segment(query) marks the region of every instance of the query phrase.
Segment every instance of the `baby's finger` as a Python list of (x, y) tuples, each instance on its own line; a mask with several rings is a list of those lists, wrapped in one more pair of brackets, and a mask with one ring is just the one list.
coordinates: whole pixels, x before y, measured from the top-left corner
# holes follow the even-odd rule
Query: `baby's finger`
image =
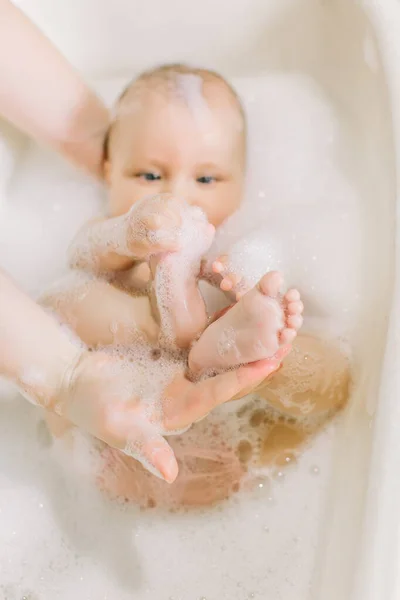
[(234, 287), (235, 285), (232, 276), (228, 276), (223, 278), (220, 284), (220, 289), (223, 291), (231, 291)]
[(244, 278), (236, 274), (231, 273), (225, 276), (220, 285), (220, 290), (227, 292), (233, 292), (236, 302), (245, 294), (251, 289), (251, 287)]
[(228, 262), (228, 255), (224, 255), (220, 257), (217, 260), (213, 261), (212, 266), (214, 273), (221, 274), (222, 276), (225, 274)]

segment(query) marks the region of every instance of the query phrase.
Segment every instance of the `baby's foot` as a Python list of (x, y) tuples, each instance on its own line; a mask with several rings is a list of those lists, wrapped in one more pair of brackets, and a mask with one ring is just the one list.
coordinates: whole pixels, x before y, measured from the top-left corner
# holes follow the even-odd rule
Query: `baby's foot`
[(181, 348), (187, 347), (205, 327), (207, 320), (207, 316), (204, 302), (198, 287), (198, 281), (201, 259), (212, 243), (215, 231), (213, 226), (209, 224), (204, 214), (199, 208), (184, 205), (182, 212), (182, 225), (180, 243), (181, 250), (173, 253), (155, 255), (150, 261), (150, 267), (154, 277), (152, 294), (153, 306), (159, 318), (161, 334), (161, 344), (166, 345), (175, 345)]
[(298, 291), (293, 289), (288, 291), (282, 298), (279, 293), (284, 280), (279, 272), (270, 272), (263, 277), (255, 287), (244, 295), (239, 302), (222, 317), (208, 327), (193, 347), (189, 355), (189, 366), (191, 370), (198, 373), (208, 369), (224, 369), (268, 358), (274, 355), (280, 346), (292, 343), (302, 322), (303, 305)]

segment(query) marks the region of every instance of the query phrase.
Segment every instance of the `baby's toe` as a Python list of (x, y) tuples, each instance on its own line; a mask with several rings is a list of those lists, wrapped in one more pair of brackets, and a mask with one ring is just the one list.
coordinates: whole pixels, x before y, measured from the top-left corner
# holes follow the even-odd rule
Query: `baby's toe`
[(303, 303), (300, 301), (297, 301), (293, 302), (289, 302), (287, 306), (287, 311), (288, 315), (300, 315), (303, 313), (304, 307)]
[(300, 301), (301, 297), (299, 291), (296, 289), (291, 289), (285, 294), (285, 298), (288, 303), (291, 302), (296, 302)]
[(283, 276), (280, 272), (272, 271), (263, 276), (258, 285), (259, 289), (264, 295), (274, 297), (278, 296), (280, 289), (283, 284)]
[(296, 329), (286, 328), (284, 328), (281, 333), (280, 336), (280, 342), (282, 345), (291, 344), (294, 340), (297, 335), (297, 333)]
[(212, 264), (212, 268), (214, 272), (215, 273), (223, 275), (226, 269), (227, 263), (227, 258), (226, 256), (222, 256), (215, 260)]
[(289, 315), (287, 319), (287, 323), (288, 327), (295, 330), (299, 330), (303, 323), (303, 319), (301, 315)]

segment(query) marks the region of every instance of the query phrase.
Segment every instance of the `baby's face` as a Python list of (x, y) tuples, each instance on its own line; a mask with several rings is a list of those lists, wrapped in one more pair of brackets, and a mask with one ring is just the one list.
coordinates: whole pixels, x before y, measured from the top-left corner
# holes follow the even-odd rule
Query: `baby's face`
[(243, 191), (245, 155), (243, 124), (236, 108), (230, 99), (218, 94), (215, 98), (206, 102), (201, 96), (192, 106), (181, 99), (169, 100), (155, 91), (144, 94), (129, 111), (123, 106), (113, 136), (110, 161), (105, 165), (106, 176), (110, 190), (111, 215), (116, 216), (126, 213), (132, 205), (145, 196), (160, 193), (170, 193), (202, 208), (213, 225), (218, 226), (240, 206)]

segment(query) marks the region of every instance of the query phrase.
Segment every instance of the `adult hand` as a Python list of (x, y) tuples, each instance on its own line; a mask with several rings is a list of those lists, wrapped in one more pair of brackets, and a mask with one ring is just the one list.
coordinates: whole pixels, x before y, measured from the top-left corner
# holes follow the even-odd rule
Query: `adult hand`
[(132, 396), (132, 382), (135, 375), (135, 363), (128, 364), (124, 359), (102, 352), (85, 352), (64, 379), (62, 387), (51, 408), (59, 415), (115, 448), (138, 460), (150, 471), (169, 482), (173, 482), (178, 475), (178, 465), (173, 452), (164, 436), (186, 428), (207, 414), (215, 407), (231, 399), (240, 392), (255, 386), (279, 368), (282, 359), (288, 352), (284, 347), (276, 357), (248, 365), (239, 368), (196, 383), (189, 381), (183, 372), (176, 374), (166, 386), (159, 405), (149, 410), (149, 405), (136, 396)]

